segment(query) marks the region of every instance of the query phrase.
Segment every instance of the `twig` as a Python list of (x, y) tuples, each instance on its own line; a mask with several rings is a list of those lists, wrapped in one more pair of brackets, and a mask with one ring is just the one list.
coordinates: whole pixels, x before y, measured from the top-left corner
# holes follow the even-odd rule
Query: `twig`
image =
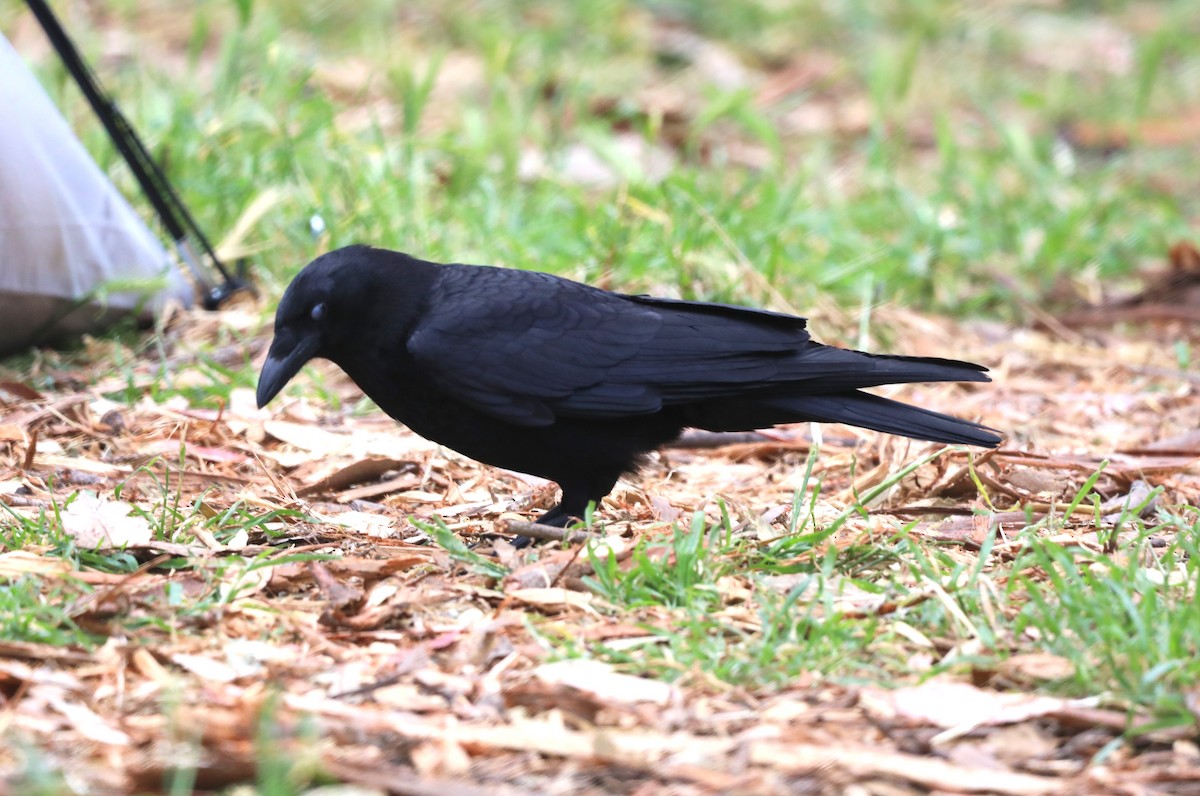
[(503, 531), (525, 537), (546, 541), (555, 541), (571, 543), (583, 542), (592, 539), (602, 538), (598, 535), (584, 531), (567, 529), (530, 522), (509, 520), (503, 523)]
[(29, 440), (21, 468), (24, 472), (32, 469), (36, 454), (38, 439), (38, 428), (30, 427), (28, 434)]

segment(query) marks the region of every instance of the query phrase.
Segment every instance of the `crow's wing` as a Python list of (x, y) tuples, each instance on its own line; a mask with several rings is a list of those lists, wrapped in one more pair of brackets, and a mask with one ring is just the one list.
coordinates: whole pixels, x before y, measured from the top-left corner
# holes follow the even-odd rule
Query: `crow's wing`
[(484, 267), (453, 266), (440, 268), (421, 316), (408, 342), (409, 353), (433, 382), (458, 399), (497, 418), (528, 426), (550, 425), (558, 417), (606, 418), (650, 414), (665, 406), (709, 402), (752, 394), (771, 400), (836, 394), (884, 384), (930, 381), (988, 381), (980, 366), (954, 360), (869, 354), (821, 345), (810, 340), (803, 318), (741, 307), (616, 294), (549, 275)]
[[(660, 319), (653, 313), (606, 300), (606, 293), (544, 274), (483, 267), (443, 266), (431, 287), (421, 316), (406, 345), (415, 361), (437, 386), (460, 401), (497, 418), (520, 425), (543, 426), (554, 422), (560, 402), (584, 391), (604, 391), (608, 370), (636, 354), (641, 345), (655, 334)], [(635, 414), (654, 412), (659, 406), (657, 395), (635, 385), (609, 391), (609, 400)]]
[(440, 268), (421, 316), (408, 341), (408, 351), (431, 380), (449, 394), (483, 412), (509, 422), (531, 426), (549, 425), (558, 417), (613, 417), (653, 413), (666, 404), (741, 393), (780, 378), (797, 351), (810, 341), (802, 319), (776, 313), (722, 305), (619, 295), (546, 274), (485, 267), (448, 266)]

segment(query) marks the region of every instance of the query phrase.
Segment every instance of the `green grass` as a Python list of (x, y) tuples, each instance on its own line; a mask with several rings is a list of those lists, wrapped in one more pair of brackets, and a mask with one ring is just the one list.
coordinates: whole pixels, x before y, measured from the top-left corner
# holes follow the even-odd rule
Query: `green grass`
[[(192, 559), (187, 556), (159, 555), (154, 568), (159, 572), (179, 572), (189, 577), (190, 583), (167, 579), (158, 590), (138, 590), (135, 576), (143, 562), (123, 545), (101, 549), (83, 545), (64, 530), (63, 514), (85, 492), (72, 490), (63, 502), (53, 499), (48, 508), (22, 513), (3, 506), (6, 516), (0, 516), (0, 551), (35, 550), (46, 558), (66, 562), (71, 570), (65, 575), (43, 578), (27, 575), (0, 582), (0, 628), (4, 638), (14, 641), (94, 648), (102, 644), (107, 633), (155, 633), (204, 632), (212, 614), (227, 609), (255, 587), (263, 569), (287, 563), (323, 558), (315, 555), (289, 555), (286, 551)], [(205, 493), (185, 497), (181, 479), (172, 475), (172, 467), (157, 461), (140, 468), (128, 481), (98, 495), (102, 501), (121, 501), (127, 489), (141, 490), (142, 504), (133, 504), (129, 517), (146, 522), (153, 541), (199, 546), (194, 530), (200, 528), (219, 543), (229, 543), (235, 536), (272, 538), (273, 533), (265, 526), (283, 517), (300, 516), (288, 511), (253, 511), (238, 501), (221, 509), (205, 504)], [(128, 583), (112, 587), (91, 585), (71, 574), (83, 570), (130, 576)], [(80, 615), (98, 615), (105, 630), (93, 632), (79, 622)], [(95, 604), (109, 596), (117, 601), (106, 606)]]
[(4, 638), (13, 641), (51, 644), (56, 646), (87, 645), (94, 643), (95, 639), (76, 625), (63, 611), (63, 603), (77, 595), (72, 590), (65, 588), (46, 588), (46, 584), (40, 579), (27, 576), (7, 583), (0, 590), (0, 628)]
[[(639, 618), (657, 641), (630, 648), (580, 644), (568, 637), (552, 639), (562, 655), (596, 655), (635, 671), (675, 679), (696, 670), (725, 683), (759, 688), (784, 685), (807, 673), (841, 683), (909, 681), (944, 672), (990, 671), (1011, 655), (1040, 652), (1063, 656), (1076, 671), (1070, 680), (1044, 684), (1052, 692), (1073, 696), (1102, 695), (1109, 703), (1133, 711), (1147, 708), (1158, 721), (1138, 731), (1193, 722), (1184, 694), (1200, 681), (1200, 616), (1195, 599), (1200, 582), (1196, 544), (1200, 536), (1200, 514), (1193, 509), (1125, 523), (1136, 535), (1110, 555), (1046, 539), (1046, 523), (1033, 524), (1015, 535), (1022, 543), (1017, 556), (990, 557), (994, 534), (977, 555), (966, 556), (956, 547), (939, 547), (909, 535), (910, 526), (897, 525), (890, 539), (868, 536), (842, 547), (795, 544), (791, 565), (781, 569), (776, 546), (755, 544), (733, 535), (730, 520), (710, 525), (697, 513), (688, 528), (677, 526), (672, 535), (643, 541), (623, 568), (611, 554), (592, 556), (595, 573), (587, 582), (618, 616)], [(913, 644), (893, 628), (898, 619), (926, 638), (973, 651), (945, 656), (928, 668), (912, 667)], [(728, 578), (743, 577), (747, 596), (730, 604)], [(897, 609), (879, 613), (857, 598), (873, 596)], [(1151, 536), (1172, 538), (1167, 547), (1152, 547)], [(747, 630), (746, 616), (758, 619), (757, 629)]]
[[(1041, 648), (1069, 659), (1075, 668), (1073, 690), (1081, 692), (1102, 687), (1128, 707), (1146, 706), (1159, 716), (1158, 726), (1185, 726), (1194, 721), (1183, 695), (1200, 680), (1200, 611), (1196, 599), (1200, 578), (1197, 551), (1200, 523), (1193, 508), (1190, 524), (1184, 517), (1162, 516), (1158, 526), (1141, 530), (1138, 541), (1122, 549), (1119, 556), (1094, 556), (1040, 540), (1031, 540), (1030, 550), (1014, 565), (1019, 574), (1035, 569), (1046, 576), (1035, 583), (1023, 573), (1010, 582), (1010, 593), (1025, 602), (1013, 628), (1017, 634), (1035, 628)], [(1147, 538), (1152, 531), (1177, 530), (1173, 543), (1161, 550), (1152, 548)]]
[[(1127, 128), (1200, 108), (1200, 19), (1191, 0), (1147, 3), (981, 5), (940, 0), (869, 2), (465, 2), (313, 4), (247, 0), (191, 6), (124, 0), (105, 13), (138, 44), (123, 59), (100, 59), (104, 38), (87, 17), (69, 18), (72, 32), (208, 233), (220, 240), (262, 196), (277, 196), (243, 242), (266, 295), (274, 298), (303, 263), (328, 248), (361, 241), (406, 250), (430, 259), (542, 269), (627, 290), (799, 309), (827, 300), (853, 307), (889, 300), (931, 312), (1022, 320), (1059, 280), (1113, 282), (1163, 258), (1200, 212), (1193, 143), (1155, 147), (1138, 139), (1114, 153), (1063, 149), (1061, 126), (1079, 120)], [(1023, 544), (1013, 557), (972, 556), (916, 538), (905, 524), (834, 547), (825, 543), (864, 515), (860, 505), (829, 524), (814, 519), (821, 479), (807, 477), (792, 509), (793, 534), (761, 544), (734, 533), (734, 519), (690, 521), (640, 543), (627, 566), (597, 556), (590, 587), (626, 621), (643, 623), (656, 640), (637, 647), (583, 641), (530, 624), (559, 654), (598, 656), (635, 672), (768, 689), (809, 674), (839, 682), (908, 682), (945, 671), (987, 670), (1014, 653), (1046, 651), (1070, 660), (1075, 677), (1046, 687), (1068, 695), (1095, 695), (1173, 727), (1192, 721), (1182, 695), (1200, 683), (1197, 541), (1200, 517), (1186, 506), (1128, 523), (1136, 538), (1108, 555), (1045, 540), (1051, 520), (1016, 533)], [(155, 365), (157, 343), (125, 333), (112, 339), (111, 373), (125, 382), (107, 397), (123, 404), (180, 397), (213, 408), (256, 380), (250, 361), (220, 361), (210, 352), (244, 338), (226, 329), (186, 361)], [(775, 69), (794, 58), (825, 58), (829, 65), (811, 85), (773, 106), (756, 104), (753, 90), (702, 86), (687, 59), (655, 50), (654, 17), (679, 22), (727, 48), (750, 68)], [(57, 606), (87, 590), (71, 584), (63, 594), (29, 578), (0, 586), (0, 636), (59, 645), (98, 643)], [(1077, 47), (1086, 25), (1109, 19), (1128, 32), (1128, 70), (1057, 70), (1038, 63), (1026, 47), (1048, 14), (1074, 29), (1060, 46)], [(239, 505), (209, 516), (165, 479), (149, 519), (159, 540), (185, 542), (194, 523), (224, 540), (275, 519)], [(168, 610), (132, 623), (169, 633), (204, 631), (203, 617), (236, 597), (238, 580), (266, 560), (222, 559), (200, 595), (163, 594)], [(130, 573), (138, 561), (74, 548), (49, 513), (35, 519), (0, 518), (0, 542), (9, 549), (40, 545), (75, 566)], [(140, 207), (132, 180), (55, 61), (36, 68), (93, 155)], [(862, 126), (839, 134), (789, 135), (788, 114), (820, 102), (867, 109)], [(677, 150), (664, 121), (636, 101), (646, 84), (679, 89), (692, 122)], [(616, 126), (672, 151), (676, 167), (658, 183), (620, 153)], [(589, 188), (556, 171), (570, 147), (585, 145), (611, 164), (617, 184)], [(441, 524), (428, 532), (475, 573), (500, 579), (505, 567), (473, 551)], [(929, 639), (969, 651), (919, 666), (896, 620)], [(845, 595), (876, 595), (898, 611), (857, 617), (845, 608)], [(521, 178), (522, 155), (531, 149), (547, 154), (551, 172), (538, 179)], [(45, 371), (39, 354), (4, 364), (20, 378)], [(140, 30), (145, 19), (176, 18), (175, 33), (158, 38)], [(736, 164), (737, 147), (762, 151), (763, 169)], [(0, 29), (21, 13), (22, 3), (0, 0)], [(733, 584), (748, 590), (740, 613), (727, 610)], [(306, 394), (336, 404), (317, 376)], [(1181, 342), (1176, 356), (1184, 369), (1196, 356)], [(268, 766), (262, 777), (279, 785), (287, 773)], [(1164, 549), (1150, 545), (1154, 533), (1172, 539)], [(437, 78), (466, 89), (435, 89)]]
[[(363, 4), (352, 13), (265, 2), (245, 4), (242, 21), (231, 3), (197, 7), (184, 65), (168, 70), (133, 57), (101, 74), (163, 162), (204, 228), (218, 238), (265, 191), (280, 191), (280, 199), (252, 232), (254, 270), (273, 293), (318, 249), (360, 241), (401, 248), (435, 259), (498, 263), (708, 298), (758, 303), (771, 299), (764, 284), (801, 309), (821, 294), (855, 304), (869, 278), (874, 296), (964, 315), (1017, 316), (1059, 276), (1111, 279), (1163, 254), (1198, 207), (1180, 168), (1188, 153), (1137, 146), (1106, 159), (1081, 151), (1065, 162), (1054, 138), (1060, 122), (1078, 119), (1124, 124), (1166, 116), (1200, 101), (1200, 26), (1185, 0), (1153, 4), (1158, 24), (1129, 38), (1128, 71), (1053, 72), (1024, 52), (1028, 30), (1047, 14), (1018, 5), (988, 14), (947, 0), (918, 3), (749, 4), (718, 11), (702, 3), (495, 3), (480, 13), (470, 3), (419, 4), (402, 13), (386, 3)], [(828, 78), (772, 107), (757, 107), (747, 90), (696, 87), (688, 100), (696, 136), (713, 138), (708, 161), (687, 150), (664, 182), (648, 185), (627, 162), (616, 169), (635, 179), (615, 187), (591, 190), (556, 179), (520, 180), (517, 167), (525, 148), (554, 152), (587, 143), (603, 156), (614, 135), (611, 119), (594, 113), (595, 100), (617, 98), (627, 107), (633, 132), (662, 141), (661, 124), (638, 108), (631, 93), (648, 82), (693, 86), (687, 64), (662, 63), (650, 24), (653, 15), (690, 22), (754, 68), (816, 53), (835, 60)], [(792, 107), (830, 93), (847, 104), (860, 98), (869, 104), (868, 126), (858, 135), (780, 139), (778, 126)], [(41, 70), (103, 165), (128, 189), (131, 181), (53, 62)], [(769, 166), (762, 172), (722, 163), (729, 137), (769, 151)], [(467, 53), (482, 74), (457, 95), (433, 88), (438, 73), (464, 69), (451, 57)], [(161, 17), (154, 3), (128, 3), (117, 14), (134, 36), (143, 16)], [(1060, 14), (1084, 42), (1095, 15), (1080, 8)], [(87, 51), (95, 52), (99, 36), (83, 20), (71, 26)], [(330, 97), (325, 75), (341, 66), (353, 71)], [(1136, 11), (1113, 3), (1111, 17), (1132, 27)], [(328, 231), (314, 241), (308, 220), (321, 216)], [(0, 4), (0, 19), (16, 10)], [(766, 279), (746, 280), (750, 268)]]

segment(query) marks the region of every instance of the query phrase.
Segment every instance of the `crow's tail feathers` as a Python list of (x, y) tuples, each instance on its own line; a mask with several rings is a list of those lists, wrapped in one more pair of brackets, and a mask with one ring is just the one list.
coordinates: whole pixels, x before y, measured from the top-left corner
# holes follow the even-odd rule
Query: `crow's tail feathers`
[(831, 394), (812, 395), (763, 394), (721, 400), (689, 407), (684, 417), (686, 425), (713, 431), (742, 431), (765, 428), (783, 423), (806, 422), (840, 423), (917, 439), (952, 444), (966, 444), (995, 448), (1001, 443), (1002, 435), (981, 424), (856, 390), (848, 390)]
[(807, 419), (819, 422), (834, 422), (917, 439), (950, 444), (967, 444), (990, 448), (998, 447), (1002, 439), (1001, 435), (987, 426), (871, 394), (857, 391), (832, 395), (805, 396), (793, 403), (793, 411)]
[(802, 388), (803, 392), (841, 393), (849, 390), (893, 384), (931, 382), (990, 382), (985, 367), (969, 362), (942, 358), (871, 354), (853, 350), (813, 344), (795, 361), (796, 371), (793, 375), (797, 382), (819, 384), (819, 390)]

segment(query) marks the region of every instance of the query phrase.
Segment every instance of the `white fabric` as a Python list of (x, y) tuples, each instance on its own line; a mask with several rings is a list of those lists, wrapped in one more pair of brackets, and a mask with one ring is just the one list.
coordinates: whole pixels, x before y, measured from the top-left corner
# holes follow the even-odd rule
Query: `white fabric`
[[(157, 293), (151, 296), (136, 292), (104, 293), (103, 304), (111, 310), (155, 310), (171, 298), (190, 306), (194, 290), (172, 262), (165, 249), (86, 152), (43, 89), (6, 39), (0, 34), (0, 106), (4, 116), (0, 134), (0, 352), (80, 330), (82, 320), (76, 311), (74, 321), (63, 324), (60, 318), (44, 313), (47, 306), (59, 306), (58, 316), (113, 281), (157, 280)], [(83, 327), (99, 318), (93, 306)]]

